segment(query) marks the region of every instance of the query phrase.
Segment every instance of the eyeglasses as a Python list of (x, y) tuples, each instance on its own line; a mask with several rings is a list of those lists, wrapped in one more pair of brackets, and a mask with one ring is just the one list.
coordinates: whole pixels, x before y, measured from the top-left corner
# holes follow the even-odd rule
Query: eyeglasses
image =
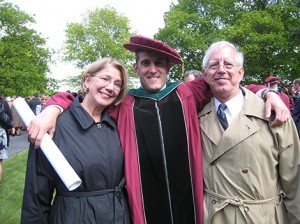
[(234, 65), (229, 63), (220, 64), (218, 63), (210, 63), (212, 64), (208, 64), (207, 68), (210, 70), (216, 70), (220, 68), (222, 65), (225, 70), (229, 70), (237, 66)]
[(114, 89), (119, 91), (123, 89), (124, 87), (123, 83), (121, 82), (123, 81), (114, 81), (114, 83), (110, 76), (99, 75), (99, 76), (97, 75), (93, 76), (99, 78), (100, 82), (107, 86), (108, 85), (113, 82)]

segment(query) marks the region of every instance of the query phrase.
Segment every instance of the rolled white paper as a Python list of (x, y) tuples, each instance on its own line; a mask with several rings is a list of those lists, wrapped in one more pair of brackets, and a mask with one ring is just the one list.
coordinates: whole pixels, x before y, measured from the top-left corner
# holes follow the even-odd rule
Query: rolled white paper
[[(56, 145), (49, 135), (46, 133), (41, 142), (40, 147), (46, 157), (63, 182), (68, 190), (71, 191), (79, 187), (82, 182), (78, 175), (76, 173)], [(23, 98), (18, 98), (13, 101), (13, 105), (22, 119), (26, 126), (28, 126), (30, 122), (35, 116), (31, 109)]]

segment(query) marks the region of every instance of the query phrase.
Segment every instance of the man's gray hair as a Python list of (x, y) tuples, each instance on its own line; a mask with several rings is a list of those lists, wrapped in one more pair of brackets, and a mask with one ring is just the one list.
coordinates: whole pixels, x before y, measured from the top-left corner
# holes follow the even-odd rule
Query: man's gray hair
[(190, 75), (194, 75), (196, 79), (197, 78), (200, 77), (202, 75), (201, 72), (202, 71), (194, 70), (191, 70), (187, 71), (184, 75), (184, 77), (188, 77)]
[(244, 57), (243, 53), (239, 51), (237, 47), (233, 44), (227, 41), (224, 40), (213, 43), (206, 52), (202, 62), (202, 67), (203, 69), (207, 69), (208, 62), (211, 55), (218, 47), (229, 47), (235, 50), (236, 51), (236, 55), (235, 60), (237, 64), (238, 67), (243, 67)]

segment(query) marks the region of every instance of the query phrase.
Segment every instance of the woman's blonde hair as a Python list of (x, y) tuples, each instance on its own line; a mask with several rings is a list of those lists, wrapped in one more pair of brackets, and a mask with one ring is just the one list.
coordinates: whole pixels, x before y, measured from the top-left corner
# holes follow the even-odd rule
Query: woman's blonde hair
[(115, 59), (108, 57), (107, 58), (103, 58), (92, 63), (83, 74), (82, 77), (81, 87), (82, 91), (83, 97), (87, 94), (88, 90), (84, 83), (87, 76), (89, 75), (93, 77), (95, 74), (103, 69), (107, 66), (110, 65), (119, 70), (121, 74), (122, 83), (124, 87), (125, 88), (121, 89), (115, 101), (114, 100), (114, 105), (117, 105), (123, 100), (127, 93), (128, 75), (127, 71), (123, 65), (118, 61)]

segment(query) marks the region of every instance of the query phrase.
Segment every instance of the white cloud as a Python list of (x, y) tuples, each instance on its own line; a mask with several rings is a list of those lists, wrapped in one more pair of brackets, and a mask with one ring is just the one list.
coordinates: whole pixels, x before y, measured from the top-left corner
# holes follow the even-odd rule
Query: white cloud
[[(65, 38), (64, 31), (68, 22), (80, 21), (83, 15), (89, 10), (93, 10), (98, 7), (101, 8), (107, 5), (114, 7), (118, 12), (124, 14), (130, 21), (133, 31), (137, 31), (141, 35), (151, 37), (158, 32), (158, 29), (164, 27), (164, 23), (163, 16), (166, 11), (169, 11), (169, 8), (172, 2), (177, 2), (177, 0), (97, 0), (86, 0), (82, 1), (66, 0), (53, 0), (49, 1), (41, 0), (10, 0), (11, 3), (18, 5), (20, 9), (31, 15), (35, 18), (36, 22), (33, 28), (42, 34), (42, 37), (47, 38), (47, 46), (59, 51)], [(57, 79), (64, 78), (75, 73), (77, 71), (71, 63), (65, 63), (57, 61), (56, 65), (51, 66), (50, 76)]]

